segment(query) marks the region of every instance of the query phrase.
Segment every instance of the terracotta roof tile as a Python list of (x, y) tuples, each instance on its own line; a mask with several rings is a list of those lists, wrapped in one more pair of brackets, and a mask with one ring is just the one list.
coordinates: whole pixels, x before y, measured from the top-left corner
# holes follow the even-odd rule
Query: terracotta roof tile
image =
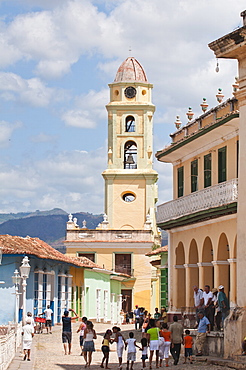
[(147, 256), (152, 256), (157, 255), (163, 252), (167, 252), (168, 250), (168, 246), (166, 245), (167, 246), (160, 247), (152, 251), (145, 254)]
[(0, 235), (0, 245), (3, 249), (3, 254), (9, 254), (34, 255), (42, 259), (49, 259), (66, 262), (80, 267), (95, 268), (102, 268), (85, 257), (71, 257), (67, 256), (56, 250), (46, 243), (38, 238), (24, 237), (5, 235)]

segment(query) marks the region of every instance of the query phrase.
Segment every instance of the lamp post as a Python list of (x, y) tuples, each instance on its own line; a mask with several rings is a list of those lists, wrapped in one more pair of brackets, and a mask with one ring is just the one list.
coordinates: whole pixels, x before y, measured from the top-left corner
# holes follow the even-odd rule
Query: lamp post
[(14, 275), (12, 277), (13, 284), (15, 285), (15, 293), (14, 293), (16, 297), (15, 298), (15, 321), (16, 325), (18, 323), (19, 305), (19, 296), (20, 294), (18, 290), (19, 290), (19, 286), (21, 282), (21, 275), (20, 277), (19, 272), (17, 269), (14, 271)]
[(3, 248), (1, 247), (0, 247), (0, 266), (2, 261)]
[(23, 324), (25, 324), (26, 310), (26, 288), (27, 284), (26, 281), (29, 276), (31, 266), (29, 264), (29, 260), (27, 256), (25, 256), (22, 261), (22, 265), (20, 267), (20, 272), (22, 280), (23, 296), (23, 307), (22, 320)]
[[(0, 266), (2, 261), (3, 248), (1, 247), (0, 247)], [(0, 284), (5, 284), (5, 281), (0, 281)]]

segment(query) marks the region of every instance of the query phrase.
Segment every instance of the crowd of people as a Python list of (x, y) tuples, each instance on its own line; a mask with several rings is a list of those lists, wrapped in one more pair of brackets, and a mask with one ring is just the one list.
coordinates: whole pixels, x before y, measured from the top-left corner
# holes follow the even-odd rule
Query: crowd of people
[[(167, 368), (169, 365), (169, 353), (171, 353), (174, 361), (174, 365), (178, 365), (182, 343), (184, 346), (185, 358), (184, 363), (188, 362), (193, 363), (192, 351), (193, 340), (188, 329), (190, 326), (188, 315), (184, 315), (183, 325), (178, 322), (178, 316), (174, 314), (172, 322), (168, 328), (168, 317), (166, 308), (162, 307), (160, 312), (156, 307), (153, 316), (142, 307), (136, 305), (134, 311), (124, 314), (124, 323), (130, 323), (135, 322), (135, 330), (141, 330), (142, 334), (141, 345), (138, 345), (132, 331), (129, 334), (129, 338), (124, 338), (119, 327), (115, 326), (111, 329), (107, 329), (103, 337), (101, 349), (103, 357), (100, 367), (108, 369), (110, 348), (111, 344), (116, 343), (119, 366), (122, 370), (123, 351), (127, 349), (127, 361), (126, 370), (132, 370), (136, 357), (137, 348), (141, 351), (142, 369), (146, 368), (146, 360), (149, 359), (149, 369), (152, 369), (154, 354), (157, 368), (164, 363)], [(224, 292), (224, 286), (220, 285), (218, 290), (213, 288), (211, 292), (209, 285), (205, 285), (203, 290), (194, 285), (194, 306), (196, 310), (197, 332), (195, 346), (197, 351), (196, 356), (201, 356), (203, 353), (203, 348), (206, 338), (206, 334), (215, 328), (220, 331), (223, 327), (223, 323), (229, 312), (229, 306), (227, 298)], [(85, 368), (90, 368), (92, 360), (92, 355), (95, 350), (94, 340), (98, 337), (94, 328), (94, 324), (85, 317), (83, 317), (78, 329), (81, 354), (84, 358), (85, 362)], [(80, 318), (72, 308), (64, 311), (62, 318), (62, 341), (65, 355), (71, 355), (72, 335), (72, 322)], [(26, 323), (22, 328), (23, 340), (24, 359), (30, 361), (30, 355), (32, 340), (34, 333), (35, 323), (31, 313), (27, 312)], [(53, 312), (49, 305), (41, 315), (45, 315), (45, 326), (48, 333), (52, 334), (52, 318)], [(246, 337), (244, 345), (246, 351)], [(73, 316), (68, 315), (71, 312)]]

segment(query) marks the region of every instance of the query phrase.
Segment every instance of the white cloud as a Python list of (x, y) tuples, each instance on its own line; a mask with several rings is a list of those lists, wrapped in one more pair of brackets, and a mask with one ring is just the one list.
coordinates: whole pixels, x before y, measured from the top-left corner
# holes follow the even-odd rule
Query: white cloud
[(52, 136), (53, 135), (48, 135), (44, 133), (38, 133), (40, 134), (30, 137), (30, 140), (35, 143), (47, 143), (57, 141), (58, 137), (54, 135)]
[(63, 97), (63, 92), (56, 89), (47, 87), (39, 78), (24, 79), (18, 75), (13, 73), (7, 72), (0, 72), (0, 91), (3, 91), (0, 96), (5, 100), (16, 100), (27, 104), (32, 106), (39, 107), (43, 107), (47, 106), (52, 102), (64, 99), (65, 95)]
[(0, 212), (12, 212), (38, 209), (43, 210), (58, 206), (69, 212), (84, 211), (99, 213), (103, 212), (103, 194), (104, 190), (103, 179), (100, 173), (106, 168), (106, 150), (104, 148), (88, 153), (81, 153), (77, 151), (61, 153), (53, 157), (47, 157), (43, 160), (36, 162), (23, 163), (22, 165), (9, 167), (5, 166), (0, 167), (0, 197), (5, 200), (1, 203)]
[(11, 123), (4, 121), (0, 121), (0, 146), (1, 148), (9, 146), (11, 138), (12, 135), (14, 131), (22, 126), (22, 124), (21, 122)]
[(75, 98), (75, 107), (73, 110), (69, 110), (63, 113), (61, 117), (64, 122), (69, 126), (84, 128), (95, 128), (97, 123), (101, 119), (107, 119), (106, 108), (105, 110), (105, 105), (108, 101), (108, 90), (104, 89), (98, 92), (91, 90), (88, 94), (84, 94)]
[(94, 128), (96, 124), (95, 125), (95, 121), (91, 120), (89, 116), (91, 116), (90, 115), (88, 111), (78, 110), (70, 110), (68, 111), (61, 116), (62, 120), (67, 124), (65, 125), (83, 128)]

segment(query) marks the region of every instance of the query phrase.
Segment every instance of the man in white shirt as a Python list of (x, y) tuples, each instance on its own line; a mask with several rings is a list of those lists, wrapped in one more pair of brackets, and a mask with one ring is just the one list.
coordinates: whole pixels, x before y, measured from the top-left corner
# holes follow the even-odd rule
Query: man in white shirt
[(49, 305), (47, 305), (47, 309), (45, 310), (44, 310), (43, 314), (45, 314), (46, 324), (45, 324), (47, 331), (47, 335), (49, 331), (49, 327), (50, 329), (50, 334), (52, 334), (52, 318), (53, 312)]
[(214, 309), (213, 298), (213, 294), (210, 290), (210, 286), (209, 285), (205, 285), (203, 295), (201, 302), (204, 307), (205, 311), (205, 315), (208, 319), (210, 323), (211, 329), (211, 331), (213, 331), (214, 321)]
[(193, 285), (194, 295), (194, 306), (196, 309), (196, 319), (198, 324), (199, 322), (199, 318), (198, 313), (200, 309), (201, 311), (202, 307), (201, 301), (203, 297), (203, 291), (201, 290), (195, 285), (194, 287)]

